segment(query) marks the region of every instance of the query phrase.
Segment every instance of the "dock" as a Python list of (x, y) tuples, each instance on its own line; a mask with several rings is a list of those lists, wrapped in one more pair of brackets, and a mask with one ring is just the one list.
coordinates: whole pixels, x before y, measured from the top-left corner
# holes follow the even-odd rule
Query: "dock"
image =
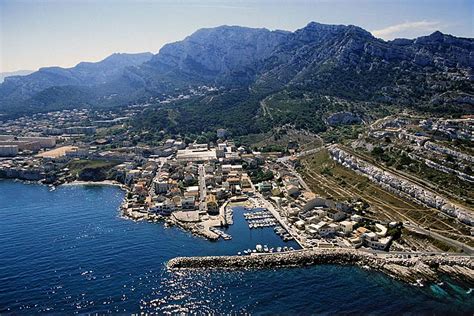
[(266, 200), (260, 193), (256, 193), (256, 195), (263, 203), (265, 207), (274, 217), (278, 222), (291, 236), (299, 245), (303, 250), (305, 247), (303, 243), (299, 240), (298, 236), (294, 236), (296, 235), (291, 231), (287, 225), (283, 220), (278, 212), (271, 203)]

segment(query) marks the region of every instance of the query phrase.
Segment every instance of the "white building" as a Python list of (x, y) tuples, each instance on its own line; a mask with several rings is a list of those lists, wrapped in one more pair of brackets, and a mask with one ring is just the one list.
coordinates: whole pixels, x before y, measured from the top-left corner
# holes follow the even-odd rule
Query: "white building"
[(18, 153), (18, 146), (16, 145), (0, 145), (0, 157), (13, 157), (17, 155)]

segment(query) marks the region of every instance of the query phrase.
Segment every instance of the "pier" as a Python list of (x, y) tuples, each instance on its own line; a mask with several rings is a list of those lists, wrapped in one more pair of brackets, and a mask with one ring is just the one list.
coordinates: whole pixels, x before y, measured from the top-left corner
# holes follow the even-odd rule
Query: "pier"
[(289, 229), (288, 225), (284, 222), (282, 218), (278, 212), (271, 203), (264, 198), (260, 193), (256, 193), (256, 195), (263, 203), (265, 207), (273, 216), (278, 222), (291, 236), (299, 245), (300, 247), (304, 249), (305, 247), (303, 243), (299, 240), (298, 236), (294, 236), (296, 235)]

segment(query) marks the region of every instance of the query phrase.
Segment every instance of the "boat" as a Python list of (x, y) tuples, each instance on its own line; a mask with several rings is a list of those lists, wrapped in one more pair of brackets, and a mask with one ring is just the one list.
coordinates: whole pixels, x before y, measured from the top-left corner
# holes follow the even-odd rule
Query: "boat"
[(258, 252), (262, 252), (263, 248), (262, 245), (258, 244), (256, 246), (256, 251)]

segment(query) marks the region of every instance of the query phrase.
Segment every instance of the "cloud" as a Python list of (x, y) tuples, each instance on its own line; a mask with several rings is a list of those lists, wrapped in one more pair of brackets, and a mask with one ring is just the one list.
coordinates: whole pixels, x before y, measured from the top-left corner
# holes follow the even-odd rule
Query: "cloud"
[(440, 22), (434, 21), (430, 21), (422, 20), (424, 21), (406, 22), (386, 27), (382, 29), (371, 31), (371, 32), (375, 37), (379, 37), (385, 39), (391, 39), (404, 36), (407, 37), (414, 37), (426, 34), (437, 30), (441, 26)]

